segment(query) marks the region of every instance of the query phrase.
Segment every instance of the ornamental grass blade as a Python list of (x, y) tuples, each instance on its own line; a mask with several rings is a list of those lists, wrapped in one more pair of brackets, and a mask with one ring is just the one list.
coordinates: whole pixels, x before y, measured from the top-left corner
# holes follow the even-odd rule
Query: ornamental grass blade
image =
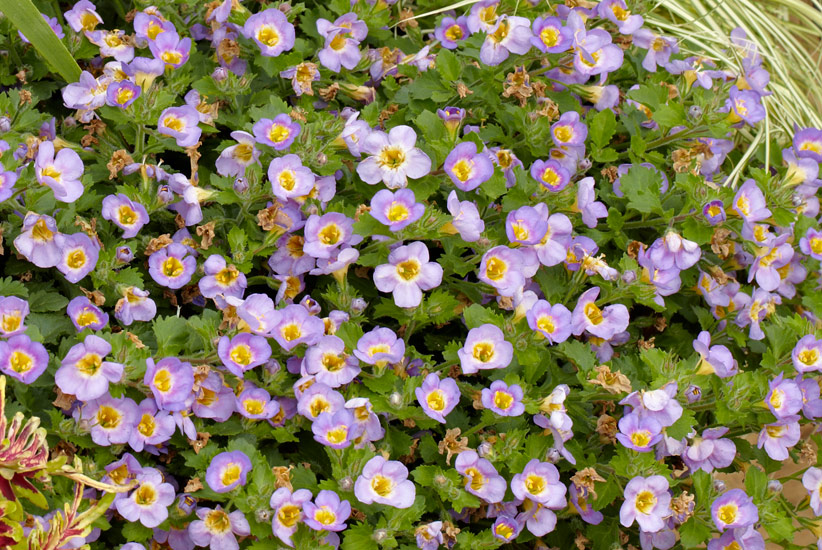
[(0, 10), (12, 23), (31, 43), (51, 68), (59, 74), (67, 82), (72, 83), (78, 81), (82, 71), (77, 63), (65, 46), (49, 26), (31, 0), (0, 0)]

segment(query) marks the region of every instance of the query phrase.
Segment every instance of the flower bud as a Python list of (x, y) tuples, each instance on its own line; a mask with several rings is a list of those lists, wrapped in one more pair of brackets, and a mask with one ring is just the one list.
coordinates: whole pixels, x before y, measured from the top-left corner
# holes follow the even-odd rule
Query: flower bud
[(271, 510), (266, 508), (262, 508), (255, 511), (255, 519), (260, 523), (266, 523), (270, 521), (271, 515)]
[(592, 162), (589, 158), (584, 158), (578, 162), (578, 171), (582, 173), (583, 173), (589, 170), (592, 166)]
[(493, 447), (489, 442), (485, 441), (479, 444), (477, 449), (477, 453), (481, 458), (485, 458), (493, 454)]
[(75, 118), (70, 116), (71, 117), (66, 117), (63, 121), (63, 126), (66, 127), (74, 127), (78, 124)]
[(267, 373), (271, 376), (275, 375), (281, 370), (281, 366), (276, 359), (270, 359), (265, 363), (264, 368)]
[(354, 298), (351, 302), (351, 309), (353, 313), (360, 313), (365, 310), (368, 304), (363, 298)]
[(448, 484), (448, 478), (441, 474), (439, 474), (434, 477), (433, 481), (435, 485), (439, 488), (443, 488), (447, 486)]
[(374, 542), (381, 543), (389, 537), (389, 532), (385, 529), (379, 529), (374, 532), (373, 538)]
[(318, 166), (323, 166), (328, 162), (328, 158), (326, 154), (319, 152), (316, 156), (316, 162)]
[(352, 490), (354, 486), (354, 481), (349, 475), (339, 481), (339, 486), (341, 490), (347, 492)]
[(780, 481), (776, 480), (770, 480), (767, 484), (767, 489), (769, 493), (777, 494), (782, 492), (783, 487)]
[(547, 451), (546, 456), (546, 460), (552, 464), (556, 464), (561, 460), (561, 455), (558, 449), (552, 447)]
[(725, 491), (726, 487), (726, 486), (723, 480), (714, 479), (713, 482), (713, 487), (716, 492), (721, 493)]
[(701, 398), (701, 387), (694, 385), (689, 385), (685, 392), (685, 397), (689, 403), (693, 403), (699, 401)]
[(9, 117), (5, 116), (1, 117), (0, 118), (0, 133), (5, 133), (11, 130), (11, 121)]
[(116, 249), (116, 257), (117, 261), (121, 263), (126, 264), (130, 262), (134, 259), (134, 255), (130, 247), (126, 246), (121, 246)]
[(392, 406), (396, 408), (400, 407), (403, 403), (403, 399), (401, 394), (397, 392), (393, 392), (389, 397), (389, 402)]
[(688, 116), (693, 119), (697, 119), (701, 118), (703, 114), (703, 110), (701, 106), (697, 105), (692, 105), (688, 111)]
[(234, 181), (233, 188), (234, 191), (239, 194), (243, 194), (248, 191), (249, 185), (245, 177), (239, 177)]
[(168, 186), (160, 186), (157, 193), (158, 200), (163, 204), (167, 204), (173, 201), (174, 197), (173, 193)]
[(635, 270), (630, 270), (623, 273), (621, 277), (622, 281), (626, 284), (631, 284), (637, 280), (637, 274)]
[(214, 81), (219, 82), (224, 81), (228, 76), (228, 71), (224, 67), (218, 66), (212, 73), (212, 77)]

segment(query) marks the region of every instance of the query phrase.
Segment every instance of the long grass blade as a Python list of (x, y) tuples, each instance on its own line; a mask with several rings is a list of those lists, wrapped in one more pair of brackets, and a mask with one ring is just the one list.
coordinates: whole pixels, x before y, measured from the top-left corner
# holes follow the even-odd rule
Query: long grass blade
[(77, 63), (68, 50), (49, 26), (31, 0), (0, 0), (0, 10), (12, 23), (31, 43), (44, 59), (65, 81), (70, 83), (78, 81), (82, 71)]

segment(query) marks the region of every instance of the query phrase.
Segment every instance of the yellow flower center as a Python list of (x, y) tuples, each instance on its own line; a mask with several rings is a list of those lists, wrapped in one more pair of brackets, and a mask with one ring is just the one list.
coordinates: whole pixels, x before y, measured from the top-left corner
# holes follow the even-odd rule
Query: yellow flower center
[(98, 322), (99, 320), (96, 314), (93, 311), (85, 310), (79, 314), (76, 319), (76, 323), (81, 327), (85, 327)]
[(631, 434), (630, 439), (632, 443), (636, 446), (641, 448), (646, 446), (650, 443), (651, 439), (650, 431), (643, 430), (641, 431), (637, 431)]
[(318, 236), (320, 241), (325, 245), (334, 245), (338, 243), (342, 236), (342, 232), (339, 227), (335, 224), (331, 223), (319, 231)]
[(378, 344), (373, 346), (369, 347), (368, 352), (369, 356), (373, 357), (375, 354), (382, 353), (390, 353), (390, 347), (386, 344)]
[(309, 407), (312, 417), (318, 417), (322, 413), (330, 410), (331, 406), (327, 400), (321, 396), (316, 396)]
[(135, 492), (135, 503), (142, 506), (149, 506), (155, 502), (156, 502), (158, 495), (152, 484), (144, 483)]
[(223, 286), (228, 286), (238, 278), (239, 274), (238, 270), (234, 268), (227, 267), (218, 272), (215, 276), (216, 282)]
[[(32, 228), (32, 236), (35, 240), (43, 242), (51, 241), (54, 237), (54, 233), (48, 228), (45, 219), (39, 219)], [(46, 175), (46, 170), (44, 170), (43, 174)]]
[(818, 142), (806, 141), (798, 148), (802, 151), (811, 151), (818, 154), (822, 154), (822, 143)]
[(117, 92), (115, 100), (118, 104), (123, 105), (129, 101), (134, 97), (134, 92), (131, 88), (125, 87), (121, 87)]
[(559, 35), (559, 31), (556, 27), (545, 26), (541, 31), (539, 37), (546, 47), (552, 47), (556, 45), (558, 41)]
[(288, 528), (293, 527), (299, 520), (301, 515), (301, 511), (299, 507), (292, 504), (288, 504), (281, 507), (280, 508), (277, 515), (279, 522), (284, 526)]
[(543, 315), (537, 322), (537, 327), (542, 331), (548, 334), (553, 334), (556, 328), (553, 317), (548, 315)]
[(501, 523), (496, 526), (495, 530), (497, 535), (502, 537), (508, 539), (514, 535), (514, 529), (506, 523)]
[(87, 261), (87, 257), (84, 251), (78, 248), (70, 252), (67, 256), (66, 260), (66, 264), (69, 268), (74, 269), (79, 269), (86, 265)]
[(166, 64), (171, 65), (176, 65), (181, 63), (182, 59), (182, 53), (175, 51), (166, 51), (161, 54), (161, 58)]
[(15, 313), (13, 314), (7, 314), (2, 316), (2, 322), (0, 322), (0, 328), (1, 326), (4, 333), (10, 333), (16, 331), (20, 326), (22, 322), (22, 319), (19, 313)]
[(459, 25), (454, 24), (447, 29), (444, 34), (447, 39), (451, 41), (455, 41), (459, 40), (463, 38), (463, 31)]
[(253, 153), (253, 146), (249, 144), (245, 143), (240, 143), (235, 147), (234, 152), (234, 157), (242, 163), (246, 164), (252, 161)]
[(346, 47), (347, 41), (344, 33), (338, 33), (333, 38), (330, 43), (330, 47), (336, 51), (339, 51)]
[(273, 124), (270, 129), (268, 134), (269, 140), (275, 143), (280, 143), (286, 140), (290, 135), (290, 130), (286, 126), (279, 124)]
[(259, 415), (263, 413), (264, 409), (264, 405), (263, 401), (254, 399), (247, 399), (242, 403), (247, 413), (251, 415)]
[(486, 264), (486, 274), (487, 278), (493, 281), (497, 281), (503, 278), (506, 274), (508, 270), (507, 262), (497, 257), (491, 257)]
[(584, 306), (584, 314), (591, 324), (597, 325), (601, 324), (604, 320), (602, 313), (599, 307), (598, 308), (594, 302), (590, 302)]
[(433, 410), (437, 412), (444, 410), (446, 406), (446, 402), (445, 395), (443, 391), (439, 389), (436, 389), (429, 393), (426, 399), (428, 406)]
[(571, 127), (566, 125), (562, 125), (557, 127), (554, 131), (554, 135), (558, 141), (563, 142), (567, 142), (571, 140), (573, 136), (573, 131)]
[(656, 504), (657, 502), (657, 498), (651, 491), (642, 491), (637, 494), (635, 502), (635, 507), (640, 513), (649, 514)]
[(240, 344), (233, 348), (230, 354), (230, 358), (236, 363), (243, 366), (246, 366), (251, 363), (252, 359), (252, 354), (249, 346), (244, 344)]
[(802, 351), (798, 354), (798, 358), (800, 362), (807, 365), (811, 365), (817, 362), (819, 358), (819, 352), (815, 349), (807, 349)]
[(382, 497), (388, 496), (393, 490), (393, 484), (392, 480), (384, 476), (380, 475), (376, 475), (371, 481), (371, 486), (375, 493)]
[(329, 442), (333, 444), (341, 444), (347, 439), (348, 435), (348, 427), (344, 426), (340, 426), (328, 431), (326, 436)]
[(123, 205), (118, 208), (118, 217), (121, 224), (128, 226), (132, 225), (137, 222), (138, 218), (137, 214), (129, 205)]
[(459, 159), (454, 165), (452, 169), (453, 174), (458, 180), (462, 182), (466, 182), (472, 175), (473, 171), (474, 163), (465, 159)]
[(630, 15), (630, 11), (627, 10), (616, 4), (612, 4), (611, 9), (614, 15), (617, 19), (621, 21), (625, 21)]
[(159, 391), (163, 392), (167, 392), (171, 389), (172, 385), (172, 377), (170, 372), (166, 369), (159, 369), (155, 374), (153, 381), (155, 387)]
[(485, 479), (482, 473), (478, 469), (473, 467), (468, 467), (465, 472), (466, 478), (466, 486), (470, 485), (471, 489), (478, 491), (482, 489), (485, 484)]
[(240, 480), (241, 470), (239, 465), (235, 463), (230, 463), (223, 471), (221, 477), (221, 481), (224, 486), (228, 486)]
[(771, 394), (769, 402), (774, 409), (778, 410), (782, 407), (783, 403), (784, 393), (783, 391), (778, 389), (774, 389)]
[(11, 354), (9, 361), (10, 366), (13, 371), (21, 374), (27, 372), (33, 368), (34, 364), (34, 358), (18, 349)]
[(338, 372), (344, 367), (345, 363), (345, 358), (341, 356), (331, 353), (325, 353), (322, 358), (322, 365), (330, 372)]
[(336, 521), (336, 514), (330, 510), (326, 505), (317, 510), (314, 517), (317, 522), (323, 525), (333, 525)]
[(83, 31), (93, 31), (99, 22), (95, 16), (91, 12), (85, 11), (80, 17), (80, 21)]
[(273, 47), (277, 45), (280, 41), (280, 35), (278, 31), (272, 26), (268, 25), (264, 25), (260, 27), (257, 33), (257, 37), (258, 41), (264, 44), (269, 47)]
[(173, 131), (180, 132), (185, 128), (185, 124), (183, 120), (173, 115), (169, 114), (163, 120), (163, 125)]
[(144, 412), (137, 427), (138, 432), (144, 436), (148, 437), (154, 434), (156, 427), (156, 423), (153, 415)]
[(721, 214), (721, 210), (719, 206), (715, 205), (711, 205), (708, 209), (708, 213), (711, 217), (715, 217)]
[(377, 161), (379, 166), (390, 169), (397, 169), (403, 166), (406, 161), (406, 155), (402, 148), (397, 146), (386, 146), (380, 152)]
[(212, 405), (219, 400), (216, 392), (204, 387), (200, 387), (200, 394), (197, 398), (197, 403), (207, 407)]
[(510, 150), (504, 149), (500, 149), (496, 154), (497, 160), (499, 165), (504, 169), (509, 168), (513, 162), (514, 158)]
[(387, 219), (392, 222), (398, 222), (406, 220), (409, 216), (409, 210), (404, 204), (396, 202), (392, 202), (388, 210)]
[(525, 487), (530, 493), (534, 495), (538, 495), (542, 493), (546, 488), (547, 484), (545, 478), (541, 476), (535, 474), (531, 474), (526, 477), (525, 482)]
[(290, 323), (281, 328), (281, 333), (284, 339), (289, 342), (300, 338), (302, 334), (300, 326), (294, 323)]
[(205, 518), (204, 523), (209, 532), (216, 534), (220, 534), (228, 532), (231, 528), (231, 522), (228, 514), (221, 510), (212, 510), (207, 513)]
[(718, 513), (718, 517), (722, 522), (726, 524), (730, 524), (734, 523), (737, 519), (738, 511), (738, 507), (735, 503), (730, 503), (719, 507)]
[(500, 391), (496, 391), (494, 394), (493, 401), (496, 407), (502, 410), (507, 410), (512, 404), (514, 400), (513, 396), (509, 393)]
[(170, 278), (174, 278), (178, 277), (183, 274), (184, 270), (184, 265), (178, 258), (174, 257), (168, 257), (162, 264), (162, 272), (165, 276)]
[(411, 281), (417, 278), (420, 272), (421, 268), (420, 262), (415, 259), (411, 259), (401, 262), (396, 266), (396, 270), (399, 277), (406, 281)]
[(822, 238), (818, 237), (814, 237), (809, 240), (810, 242), (810, 247), (813, 252), (817, 254), (822, 254)]
[(477, 360), (486, 363), (493, 359), (495, 352), (494, 345), (490, 342), (484, 341), (476, 343), (473, 347), (472, 356)]
[(118, 410), (111, 406), (107, 405), (103, 405), (98, 410), (96, 416), (98, 424), (105, 429), (113, 429), (119, 426), (123, 417)]
[(554, 169), (549, 167), (550, 168), (546, 168), (541, 176), (542, 181), (547, 185), (551, 187), (555, 186), (559, 183), (560, 179), (559, 174)]
[(88, 353), (76, 362), (76, 369), (86, 376), (92, 376), (96, 374), (102, 365), (102, 359), (98, 354)]

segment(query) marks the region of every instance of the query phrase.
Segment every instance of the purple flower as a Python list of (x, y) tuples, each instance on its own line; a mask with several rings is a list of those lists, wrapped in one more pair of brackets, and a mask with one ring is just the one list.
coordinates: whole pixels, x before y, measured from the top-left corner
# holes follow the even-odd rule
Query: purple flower
[(136, 236), (141, 228), (149, 221), (149, 216), (144, 206), (133, 201), (123, 194), (105, 196), (102, 202), (102, 217), (110, 221), (125, 231), (122, 236), (125, 240)]
[(459, 190), (466, 191), (472, 191), (491, 178), (494, 172), (494, 168), (490, 158), (484, 153), (478, 153), (476, 143), (467, 141), (459, 144), (449, 153), (442, 168)]
[(16, 250), (29, 261), (38, 267), (47, 268), (56, 266), (62, 255), (61, 250), (57, 243), (56, 238), (59, 234), (55, 220), (49, 216), (36, 214), (28, 211), (24, 219), (21, 233), (13, 240)]
[(189, 283), (196, 269), (196, 258), (190, 255), (188, 247), (182, 244), (173, 243), (155, 252), (149, 258), (149, 273), (157, 284), (173, 289), (178, 289)]
[(393, 127), (387, 134), (381, 131), (373, 131), (366, 137), (361, 146), (362, 151), (370, 156), (360, 162), (357, 166), (357, 173), (364, 182), (373, 185), (381, 181), (390, 189), (404, 188), (408, 186), (407, 178), (417, 179), (429, 174), (431, 167), (431, 159), (415, 145), (417, 136), (414, 130), (410, 126), (401, 125)]
[(627, 329), (629, 322), (629, 313), (625, 305), (619, 304), (614, 304), (601, 309), (594, 303), (600, 291), (599, 287), (593, 287), (581, 295), (572, 314), (573, 334), (580, 335), (586, 331), (595, 336), (608, 340)]
[(422, 386), (415, 389), (415, 393), (417, 400), (422, 407), (426, 415), (439, 422), (445, 424), (446, 422), (445, 417), (455, 408), (459, 401), (460, 397), (460, 391), (454, 379), (450, 378), (440, 379), (438, 373), (430, 373), (424, 380)]
[(693, 342), (693, 346), (695, 351), (700, 354), (701, 359), (697, 366), (697, 374), (709, 374), (714, 373), (721, 378), (727, 378), (735, 375), (738, 371), (738, 364), (728, 348), (722, 345), (710, 346), (710, 333), (703, 330)]
[(292, 493), (288, 488), (282, 487), (276, 490), (272, 495), (270, 501), (270, 506), (274, 511), (272, 522), (272, 526), (273, 534), (279, 538), (282, 542), (292, 547), (291, 536), (297, 531), (297, 525), (302, 519), (304, 505), (311, 500), (312, 496), (308, 490), (304, 489), (300, 489)]
[(730, 466), (736, 455), (736, 447), (732, 440), (720, 438), (729, 431), (724, 427), (705, 429), (700, 436), (694, 437), (691, 443), (681, 455), (689, 469), (694, 472), (700, 469), (710, 474), (714, 469), (720, 469)]
[(653, 446), (662, 439), (661, 431), (662, 427), (658, 421), (652, 417), (635, 414), (628, 414), (620, 419), (618, 426), (620, 431), (616, 436), (617, 440), (625, 447), (640, 452), (647, 452), (652, 450)]
[(299, 156), (295, 154), (289, 154), (282, 157), (274, 158), (271, 162), (268, 169), (268, 178), (271, 183), (274, 195), (283, 200), (301, 197), (309, 194), (315, 185), (315, 176), (311, 170), (303, 165)]
[(350, 503), (346, 500), (341, 500), (335, 492), (328, 490), (321, 490), (313, 502), (306, 502), (303, 507), (305, 516), (304, 521), (310, 528), (319, 531), (343, 531), (346, 527), (345, 521), (351, 515), (351, 508)]
[(505, 246), (496, 246), (485, 253), (482, 258), (479, 269), (478, 279), (483, 282), (495, 288), (501, 296), (512, 296), (522, 288), (525, 283), (526, 276), (524, 270), (535, 272), (538, 265), (534, 266), (530, 264), (529, 260), (521, 250), (509, 248)]
[(268, 361), (271, 355), (271, 349), (265, 337), (247, 333), (241, 333), (231, 338), (225, 336), (221, 337), (218, 344), (218, 355), (226, 368), (237, 377), (242, 378), (243, 373)]
[(653, 263), (656, 268), (664, 270), (675, 268), (679, 270), (685, 270), (696, 264), (699, 260), (701, 256), (701, 251), (698, 244), (683, 238), (677, 233), (673, 231), (668, 231), (663, 238), (656, 240), (651, 246), (648, 251), (649, 258)]
[(4, 297), (0, 295), (0, 337), (8, 338), (15, 335), (23, 333), (26, 329), (25, 320), (29, 313), (29, 305), (27, 301), (17, 297), (13, 296)]
[(583, 521), (593, 525), (597, 525), (601, 523), (604, 518), (601, 512), (593, 510), (589, 503), (589, 492), (587, 488), (578, 488), (573, 482), (569, 486), (570, 501), (579, 514)]
[(454, 467), (465, 479), (465, 490), (489, 503), (498, 503), (503, 500), (507, 486), (505, 479), (499, 474), (490, 461), (479, 457), (476, 451), (467, 450), (458, 454)]
[[(352, 18), (358, 23), (357, 30), (366, 24), (360, 21), (356, 21), (356, 14), (350, 13), (337, 19), (333, 24), (329, 21), (321, 18), (316, 23), (318, 31), (325, 39), (324, 46), (317, 54), (321, 65), (336, 73), (340, 71), (341, 67), (351, 70), (355, 69), (360, 61), (362, 55), (358, 47), (360, 41), (352, 30)], [(367, 26), (359, 36), (365, 37)]]
[(573, 41), (573, 35), (570, 28), (563, 26), (561, 18), (555, 17), (536, 17), (532, 25), (533, 35), (530, 43), (544, 53), (560, 53), (569, 49)]
[(115, 317), (125, 326), (129, 326), (135, 321), (150, 321), (156, 316), (156, 304), (149, 296), (149, 292), (135, 287), (128, 287), (122, 290), (123, 296), (115, 306)]
[(547, 508), (560, 509), (567, 505), (565, 496), (566, 486), (560, 482), (558, 469), (552, 464), (541, 462), (537, 459), (531, 459), (521, 473), (515, 474), (511, 481), (511, 490), (518, 499), (528, 499)]
[(273, 119), (264, 118), (255, 123), (253, 127), (253, 131), (254, 137), (258, 143), (270, 146), (278, 151), (287, 150), (299, 135), (301, 131), (301, 127), (299, 123), (293, 120), (286, 114), (279, 114)]
[(442, 281), (443, 269), (437, 262), (430, 262), (428, 250), (423, 242), (414, 242), (407, 245), (398, 247), (389, 254), (388, 263), (377, 266), (374, 272), (374, 283), (379, 291), (393, 293), (394, 301), (397, 306), (407, 308), (416, 307), (421, 303), (423, 290), (430, 290), (439, 286)]
[(102, 360), (111, 352), (111, 346), (106, 340), (94, 335), (88, 335), (83, 342), (73, 346), (62, 360), (61, 367), (55, 372), (55, 383), (64, 393), (72, 395), (83, 401), (87, 401), (101, 397), (108, 392), (109, 383), (118, 383), (123, 376), (124, 368), (122, 364)]
[(175, 422), (170, 413), (158, 410), (152, 397), (142, 401), (138, 407), (138, 420), (132, 431), (128, 442), (132, 449), (138, 452), (145, 450), (157, 454), (149, 446), (156, 446), (169, 441), (175, 430)]
[(807, 231), (806, 235), (800, 239), (800, 250), (805, 254), (817, 260), (822, 260), (822, 231), (818, 231), (811, 227)]
[(99, 256), (99, 248), (97, 243), (84, 233), (76, 233), (71, 235), (57, 234), (55, 240), (61, 252), (61, 256), (56, 266), (69, 282), (76, 283), (94, 270)]
[(770, 217), (772, 213), (768, 208), (764, 195), (753, 179), (749, 179), (744, 183), (735, 196), (733, 202), (733, 210), (744, 219), (747, 223), (753, 223), (761, 221)]
[(455, 191), (452, 190), (447, 199), (447, 207), (450, 213), (453, 217), (452, 224), (459, 233), (461, 238), (467, 242), (474, 242), (479, 240), (481, 234), (485, 228), (484, 222), (480, 216), (475, 203), (468, 201), (460, 201)]
[(548, 211), (547, 206), (543, 203), (539, 203), (536, 207), (524, 206), (510, 212), (506, 218), (505, 226), (508, 239), (512, 243), (532, 245), (539, 243), (548, 231)]
[(208, 257), (203, 266), (205, 276), (199, 280), (198, 285), (201, 294), (206, 298), (231, 297), (241, 299), (247, 286), (247, 280), (245, 275), (238, 270), (235, 266), (227, 264), (225, 258), (218, 254), (215, 254)]
[(548, 339), (550, 343), (555, 344), (563, 342), (568, 339), (572, 332), (572, 314), (564, 305), (560, 304), (552, 305), (544, 300), (538, 300), (532, 307), (528, 309), (526, 316), (529, 327), (536, 332), (537, 335)]
[(683, 407), (676, 401), (677, 387), (677, 382), (669, 382), (658, 390), (633, 392), (620, 401), (619, 404), (633, 407), (637, 415), (655, 418), (662, 427), (668, 427), (674, 424), (683, 414)]
[(171, 107), (166, 109), (162, 112), (158, 121), (158, 131), (160, 134), (167, 135), (174, 138), (178, 146), (183, 147), (190, 147), (196, 145), (201, 137), (202, 131), (199, 127), (200, 117), (197, 109), (188, 105), (178, 107)]
[(764, 107), (761, 102), (761, 96), (757, 92), (750, 90), (741, 90), (735, 85), (731, 87), (729, 94), (731, 96), (726, 100), (725, 107), (719, 112), (729, 112), (727, 119), (732, 125), (743, 121), (752, 127), (765, 118), (766, 112)]
[(291, 304), (279, 311), (279, 320), (272, 329), (272, 336), (285, 351), (290, 351), (300, 344), (312, 345), (316, 344), (324, 333), (325, 326), (322, 320), (310, 314), (306, 308), (298, 304)]
[(317, 442), (334, 449), (341, 449), (349, 446), (354, 438), (355, 434), (353, 429), (354, 423), (354, 417), (351, 411), (345, 408), (341, 408), (333, 412), (322, 412), (315, 418), (312, 424), (312, 431)]
[(83, 194), (84, 188), (80, 179), (84, 172), (84, 165), (78, 154), (69, 148), (63, 148), (55, 155), (54, 145), (50, 140), (40, 143), (35, 162), (35, 169), (37, 180), (40, 184), (49, 186), (52, 190), (56, 199), (62, 202), (73, 203)]
[(155, 58), (162, 60), (165, 64), (166, 68), (172, 68), (177, 69), (186, 63), (189, 58), (192, 43), (191, 38), (186, 37), (181, 39), (175, 31), (171, 30), (161, 33), (148, 43), (150, 50)]
[(530, 171), (531, 177), (537, 181), (545, 188), (550, 191), (555, 192), (561, 191), (570, 183), (571, 177), (571, 172), (555, 160), (550, 159), (546, 161), (536, 160), (531, 166)]
[(215, 163), (216, 170), (221, 176), (236, 177), (244, 176), (246, 167), (258, 161), (261, 152), (255, 148), (255, 137), (246, 132), (240, 131), (235, 131), (230, 134), (238, 143), (223, 150)]
[(595, 200), (596, 196), (594, 188), (595, 183), (593, 177), (586, 177), (578, 182), (578, 190), (575, 211), (581, 212), (583, 221), (588, 228), (595, 228), (597, 225), (597, 219), (608, 217), (607, 209), (604, 203)]
[(809, 467), (802, 476), (802, 484), (809, 493), (810, 505), (816, 516), (822, 515), (822, 469), (815, 467)]
[(626, 35), (632, 34), (642, 27), (644, 20), (642, 16), (638, 15), (632, 15), (627, 6), (624, 0), (604, 0), (597, 5), (597, 12), (600, 17), (607, 19), (616, 25), (620, 33)]
[(166, 357), (155, 363), (152, 358), (146, 359), (146, 367), (143, 383), (150, 388), (157, 404), (161, 410), (174, 411), (180, 411), (186, 409), (186, 400), (190, 397), (194, 383), (193, 369), (190, 363), (181, 361), (175, 357)]
[(97, 12), (94, 4), (87, 0), (78, 0), (69, 11), (64, 12), (64, 16), (69, 26), (77, 33), (93, 31), (97, 25), (104, 22)]
[(137, 85), (127, 80), (113, 83), (109, 85), (106, 91), (106, 104), (113, 107), (118, 107), (124, 109), (128, 108), (141, 94), (141, 88)]
[[(224, 384), (223, 380), (215, 371), (211, 371), (203, 381), (199, 383), (199, 387), (191, 407), (192, 412), (198, 417), (213, 419), (218, 422), (224, 422), (233, 414), (235, 407), (235, 397), (232, 389)], [(174, 415), (183, 421), (183, 416), (178, 412)], [(191, 403), (189, 398), (185, 403)]]
[(377, 192), (371, 199), (371, 215), (381, 223), (389, 227), (390, 231), (398, 231), (420, 219), (425, 211), (425, 205), (416, 202), (414, 193), (409, 189), (401, 189), (393, 193), (389, 190), (384, 189)]
[(512, 541), (517, 538), (523, 527), (523, 524), (515, 518), (504, 515), (502, 515), (497, 517), (492, 527), (492, 532), (494, 537), (507, 543)]
[(312, 83), (320, 79), (320, 73), (315, 63), (308, 62), (304, 62), (280, 72), (279, 76), (283, 78), (287, 78), (291, 80), (293, 89), (296, 95), (300, 96), (304, 94), (309, 95), (313, 95)]
[(6, 201), (8, 199), (13, 195), (13, 189), (18, 177), (16, 171), (3, 171), (5, 170), (2, 163), (0, 163), (0, 202)]
[(443, 542), (442, 525), (442, 521), (436, 521), (420, 526), (415, 530), (415, 537), (417, 545), (420, 550), (437, 550)]
[(464, 345), (458, 352), (462, 371), (465, 374), (472, 374), (482, 370), (506, 368), (513, 360), (513, 345), (505, 340), (504, 333), (497, 326), (490, 324), (485, 324), (479, 327), (470, 329)]
[(663, 66), (667, 64), (672, 54), (679, 51), (676, 39), (656, 34), (652, 31), (646, 28), (642, 28), (635, 31), (633, 43), (641, 48), (646, 49), (647, 53), (642, 63), (642, 67), (651, 72), (656, 72), (658, 65)]
[(203, 508), (198, 508), (195, 513), (199, 519), (191, 522), (188, 526), (188, 534), (192, 542), (197, 546), (203, 547), (207, 546), (214, 550), (236, 550), (240, 548), (235, 536), (246, 537), (250, 535), (250, 526), (242, 511), (236, 510), (228, 514), (218, 504), (215, 509)]
[[(158, 59), (143, 57), (135, 57), (131, 62), (123, 66), (123, 71), (132, 78), (137, 85), (144, 91), (148, 90), (155, 79), (163, 74), (165, 70), (165, 66), (162, 60)], [(137, 20), (135, 17), (135, 27)]]
[(241, 451), (221, 452), (211, 460), (207, 469), (205, 479), (210, 489), (217, 493), (225, 493), (230, 491), (237, 487), (246, 485), (246, 476), (252, 469), (252, 465), (251, 461), (246, 454)]
[(522, 55), (528, 52), (532, 45), (531, 21), (524, 17), (500, 15), (492, 29), (488, 30), (488, 34), (480, 49), (480, 60), (484, 65), (494, 66), (498, 65), (507, 59), (511, 53)]
[(481, 392), (481, 401), (484, 407), (501, 416), (518, 416), (524, 413), (525, 407), (522, 402), (523, 394), (522, 388), (518, 385), (514, 384), (510, 386), (506, 385), (502, 380), (497, 380), (491, 383), (490, 388), (484, 388)]
[(289, 51), (294, 47), (295, 39), (295, 30), (293, 25), (289, 23), (285, 15), (277, 9), (270, 8), (250, 16), (246, 21), (242, 30), (243, 34), (257, 44), (263, 56), (276, 57), (285, 51)]
[(796, 132), (793, 139), (793, 147), (798, 157), (812, 159), (818, 163), (822, 161), (822, 130), (814, 128), (805, 128)]
[(788, 448), (792, 447), (798, 443), (800, 436), (799, 416), (792, 416), (779, 419), (776, 423), (768, 424), (760, 431), (757, 444), (760, 449), (764, 448), (769, 457), (774, 460), (779, 461), (785, 460), (789, 457)]
[(317, 344), (307, 348), (303, 362), (303, 366), (308, 374), (314, 375), (317, 381), (333, 388), (339, 387), (352, 381), (360, 372), (357, 359), (345, 353), (345, 344), (339, 337), (331, 335), (321, 336)]
[(364, 504), (377, 503), (402, 509), (410, 507), (414, 502), (416, 494), (415, 485), (408, 479), (408, 470), (403, 464), (397, 461), (388, 461), (378, 454), (369, 460), (365, 465), (361, 474), (356, 480), (354, 490), (356, 498)]
[(382, 327), (377, 327), (365, 334), (358, 340), (357, 349), (353, 350), (353, 354), (361, 361), (367, 364), (374, 365), (382, 365), (399, 363), (403, 359), (405, 352), (405, 342), (396, 335), (391, 329)]
[(67, 306), (67, 314), (79, 333), (86, 328), (93, 330), (101, 330), (108, 322), (108, 315), (91, 303), (87, 297), (83, 296), (78, 296), (71, 300)]
[(353, 232), (353, 220), (338, 212), (329, 212), (320, 216), (315, 214), (310, 216), (306, 222), (304, 231), (305, 237), (305, 242), (303, 246), (303, 252), (315, 258), (330, 258), (335, 250), (352, 240)]
[(796, 414), (802, 409), (803, 403), (803, 397), (798, 385), (794, 380), (787, 379), (783, 379), (784, 374), (780, 373), (774, 380), (769, 381), (769, 392), (765, 399), (765, 403), (770, 410), (779, 420)]
[(804, 336), (798, 341), (791, 354), (794, 368), (801, 373), (804, 373), (822, 370), (822, 340), (818, 340), (811, 334)]
[(115, 398), (105, 395), (98, 399), (87, 402), (82, 409), (82, 419), (87, 421), (91, 427), (90, 431), (92, 440), (98, 445), (107, 446), (127, 443), (134, 425), (136, 424), (138, 409), (134, 401), (126, 397)]
[(360, 434), (353, 438), (358, 449), (368, 441), (379, 441), (384, 437), (385, 431), (381, 426), (379, 417), (373, 412), (372, 405), (368, 398), (354, 398), (349, 400), (345, 404), (345, 408), (351, 411), (354, 416), (354, 431)]
[(450, 17), (444, 17), (437, 26), (434, 31), (435, 38), (440, 41), (443, 48), (453, 50), (458, 46), (458, 42), (462, 42), (471, 34), (467, 26), (467, 21), (464, 15), (456, 18)]
[(629, 527), (636, 521), (643, 532), (657, 532), (665, 527), (665, 518), (669, 517), (671, 513), (670, 505), (671, 497), (669, 490), (669, 484), (665, 476), (655, 475), (646, 478), (638, 476), (630, 480), (625, 488), (624, 495), (625, 500), (620, 510), (620, 522), (624, 527)]
[(246, 418), (253, 419), (270, 419), (275, 416), (280, 412), (280, 406), (278, 401), (272, 399), (269, 393), (264, 389), (247, 385), (236, 399), (235, 407), (237, 411)]
[(168, 507), (175, 501), (175, 490), (171, 484), (163, 482), (163, 476), (159, 471), (153, 468), (144, 468), (137, 475), (138, 486), (130, 493), (128, 497), (117, 500), (115, 504), (117, 511), (122, 517), (131, 522), (139, 521), (143, 526), (150, 528), (156, 527), (165, 521), (168, 517)]
[(735, 529), (741, 527), (746, 527), (755, 524), (759, 519), (758, 508), (753, 504), (753, 500), (741, 489), (731, 489), (719, 497), (714, 500), (711, 506), (711, 514), (715, 524), (720, 532), (730, 529)]
[(35, 381), (47, 369), (49, 358), (48, 353), (41, 343), (32, 341), (26, 334), (18, 334), (5, 341), (0, 340), (0, 369), (6, 374), (25, 384), (29, 384)]

